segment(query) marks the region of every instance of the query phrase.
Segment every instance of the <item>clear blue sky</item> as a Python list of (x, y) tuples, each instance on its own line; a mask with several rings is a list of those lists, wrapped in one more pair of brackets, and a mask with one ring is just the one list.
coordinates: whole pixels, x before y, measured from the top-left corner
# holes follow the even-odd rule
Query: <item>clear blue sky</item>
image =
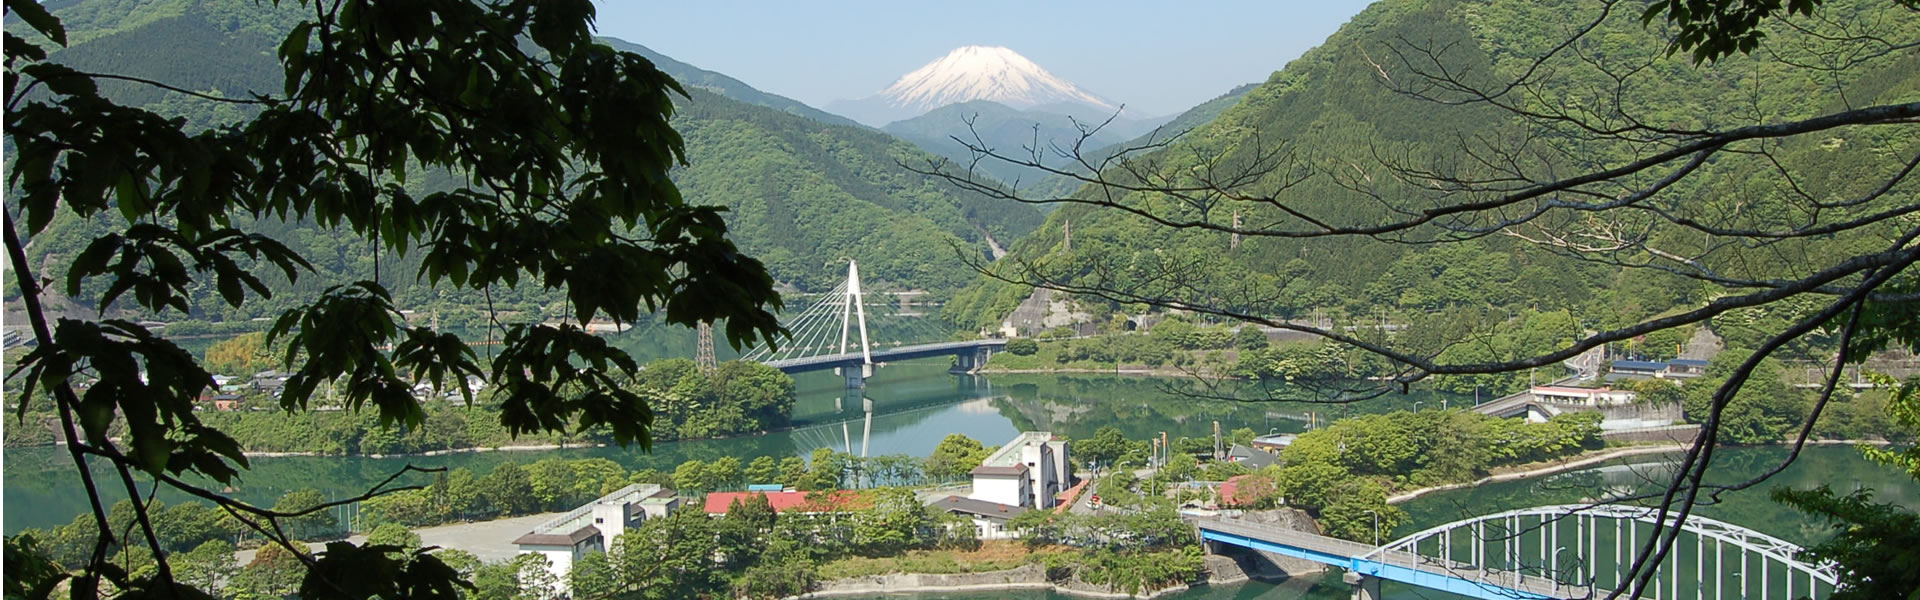
[(932, 2), (920, 0), (865, 0), (826, 2), (703, 0), (671, 2), (600, 0), (599, 33), (637, 43), (696, 66), (730, 75), (762, 90), (793, 98), (817, 107), (835, 100), (869, 96), (909, 71), (963, 45), (1005, 45), (1084, 89), (1149, 114), (1176, 113), (1244, 83), (1260, 81), (1327, 37), (1371, 0), (1073, 1), (1020, 1)]

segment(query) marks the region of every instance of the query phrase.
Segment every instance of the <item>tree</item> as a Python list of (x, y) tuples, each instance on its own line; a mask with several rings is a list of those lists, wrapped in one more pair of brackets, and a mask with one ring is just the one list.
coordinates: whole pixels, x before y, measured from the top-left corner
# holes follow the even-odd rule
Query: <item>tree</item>
[(246, 376), (272, 367), (276, 362), (266, 343), (266, 336), (262, 331), (244, 334), (216, 342), (207, 348), (205, 362), (208, 371), (235, 376)]
[(317, 509), (328, 501), (318, 490), (307, 488), (286, 493), (273, 505), (273, 510), (285, 513), (295, 513), (310, 511), (306, 515), (290, 519), (286, 523), (288, 534), (296, 539), (313, 540), (337, 534), (337, 524), (333, 515), (323, 508)]
[(463, 467), (455, 469), (448, 474), (443, 484), (437, 483), (438, 495), (448, 513), (456, 517), (469, 518), (487, 513), (490, 509), (486, 502), (486, 493), (479, 477), (475, 476), (472, 470)]
[(233, 545), (225, 540), (214, 539), (205, 542), (182, 554), (176, 559), (178, 567), (180, 581), (201, 590), (211, 593), (217, 592), (221, 586), (237, 575), (239, 568), (235, 558), (235, 550)]
[(1116, 427), (1102, 426), (1097, 430), (1092, 438), (1074, 441), (1072, 445), (1073, 452), (1089, 463), (1111, 468), (1122, 458), (1128, 455), (1132, 450), (1133, 446)]
[(1029, 338), (1016, 338), (1007, 341), (1005, 348), (1007, 352), (1011, 353), (1018, 356), (1030, 356), (1038, 352), (1039, 348), (1037, 342)]
[(305, 573), (305, 565), (291, 552), (278, 545), (268, 545), (261, 548), (255, 555), (254, 559), (242, 568), (229, 587), (235, 597), (280, 598), (291, 596), (298, 590)]
[(639, 528), (629, 530), (614, 541), (609, 556), (623, 588), (641, 598), (660, 599), (700, 597), (725, 588), (725, 575), (717, 569), (714, 559), (714, 521), (700, 511), (679, 511), (662, 518), (647, 519)]
[[(408, 391), (416, 377), (442, 388), (449, 379), (487, 378), (501, 404), (500, 421), (512, 434), (603, 427), (620, 443), (649, 444), (647, 400), (619, 385), (614, 374), (637, 370), (632, 358), (584, 330), (596, 316), (633, 323), (646, 305), (680, 326), (721, 320), (736, 347), (781, 333), (773, 312), (780, 302), (763, 264), (736, 251), (718, 208), (685, 203), (668, 174), (685, 159), (682, 143), (667, 122), (681, 88), (644, 58), (599, 44), (593, 37), (593, 8), (589, 2), (373, 3), (257, 7), (290, 23), (277, 53), (286, 83), (270, 90), (197, 91), (141, 77), (113, 76), (112, 81), (225, 111), (212, 129), (116, 102), (96, 83), (109, 78), (48, 61), (49, 49), (68, 42), (61, 20), (35, 1), (7, 0), (6, 9), (27, 25), (6, 35), (8, 176), (17, 208), (4, 234), (8, 260), (36, 346), (18, 361), (27, 382), (21, 410), (46, 401), (63, 419), (70, 460), (89, 492), (101, 547), (110, 542), (106, 510), (86, 459), (99, 458), (134, 497), (134, 471), (239, 510), (259, 532), (277, 512), (244, 504), (189, 482), (197, 476), (229, 484), (248, 463), (237, 442), (194, 415), (192, 402), (212, 381), (201, 361), (131, 320), (50, 319), (43, 300), (41, 263), (29, 261), (27, 245), (57, 218), (98, 222), (103, 228), (66, 267), (66, 292), (93, 306), (170, 319), (224, 307), (196, 306), (195, 290), (214, 290), (228, 309), (259, 306), (315, 270), (312, 261), (262, 232), (274, 223), (305, 222), (331, 227), (387, 256), (359, 280), (288, 302), (266, 336), (292, 372), (279, 401), (288, 410), (303, 410), (317, 389), (339, 381), (345, 407), (377, 411), (382, 423), (419, 428), (425, 412)], [(487, 370), (457, 334), (404, 324), (388, 287), (403, 256), (418, 283), (480, 294), (534, 286), (565, 296), (575, 321), (549, 326), (537, 315), (490, 314), (506, 333)], [(145, 525), (137, 535), (158, 559), (155, 577), (137, 585), (164, 585), (175, 579), (156, 533)], [(75, 365), (87, 365), (100, 380), (81, 397)], [(104, 564), (95, 558), (75, 586), (98, 585)], [(438, 177), (439, 189), (407, 188), (409, 178)]]
[(1395, 539), (1392, 534), (1394, 528), (1406, 519), (1405, 513), (1399, 509), (1386, 503), (1386, 490), (1377, 483), (1369, 481), (1352, 481), (1341, 486), (1333, 501), (1319, 510), (1320, 522), (1324, 525), (1326, 535), (1372, 544), (1376, 538), (1382, 543)]
[(699, 491), (710, 491), (714, 488), (708, 486), (711, 481), (706, 463), (698, 459), (689, 459), (678, 466), (675, 470), (673, 476), (674, 485), (677, 489)]
[(537, 511), (538, 503), (527, 471), (516, 463), (506, 462), (497, 465), (482, 480), (482, 496), (489, 507), (508, 515), (526, 514)]
[(590, 552), (575, 562), (569, 574), (571, 597), (583, 600), (601, 600), (613, 597), (618, 593), (618, 584), (607, 554), (599, 552)]
[(750, 461), (744, 471), (744, 476), (749, 484), (765, 484), (778, 482), (779, 469), (777, 463), (773, 457), (763, 455)]
[(781, 459), (780, 464), (778, 482), (786, 488), (798, 488), (805, 479), (808, 473), (806, 461), (798, 457), (790, 456)]
[(391, 546), (403, 552), (407, 552), (420, 549), (423, 543), (421, 537), (416, 533), (401, 524), (387, 523), (378, 526), (368, 534), (365, 544), (372, 546)]
[(952, 481), (964, 478), (988, 456), (981, 443), (963, 434), (953, 433), (946, 436), (935, 448), (926, 460), (924, 471), (929, 477), (938, 481)]
[(798, 487), (803, 490), (811, 491), (840, 489), (845, 483), (844, 478), (847, 474), (848, 456), (843, 453), (835, 452), (828, 448), (819, 448), (814, 450), (809, 461), (807, 474)]
[(1265, 334), (1256, 326), (1242, 326), (1236, 331), (1234, 343), (1235, 347), (1243, 351), (1261, 350), (1270, 346), (1270, 341)]
[(742, 476), (741, 465), (739, 459), (731, 456), (726, 456), (717, 459), (708, 464), (704, 472), (704, 485), (703, 489), (714, 490), (735, 489), (739, 487)]
[(879, 488), (871, 491), (872, 507), (854, 512), (852, 519), (853, 543), (855, 551), (868, 556), (890, 556), (903, 551), (917, 540), (926, 539), (925, 533), (931, 529), (932, 519), (923, 503), (918, 501), (911, 490), (904, 488)]
[(515, 585), (515, 592), (512, 597), (516, 600), (558, 600), (565, 597), (564, 590), (558, 576), (553, 572), (551, 560), (544, 553), (523, 553), (515, 555), (507, 564), (512, 569)]

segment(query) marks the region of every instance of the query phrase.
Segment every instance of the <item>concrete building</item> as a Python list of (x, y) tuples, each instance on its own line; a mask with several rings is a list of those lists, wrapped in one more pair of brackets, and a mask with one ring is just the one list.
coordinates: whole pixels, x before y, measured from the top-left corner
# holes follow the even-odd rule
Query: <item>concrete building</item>
[(1613, 362), (1609, 374), (1608, 380), (1646, 378), (1692, 378), (1704, 375), (1709, 362), (1705, 360), (1691, 359), (1674, 359), (1665, 362), (1622, 360)]
[(1068, 443), (1048, 432), (1026, 432), (1009, 441), (971, 472), (974, 484), (969, 498), (994, 503), (1032, 508), (1053, 508), (1058, 494), (1075, 484), (1070, 464)]
[(1026, 465), (1017, 463), (1009, 466), (993, 466), (983, 465), (971, 470), (972, 488), (968, 498), (986, 502), (1031, 508), (1035, 506), (1035, 499), (1033, 494), (1032, 479), (1028, 475), (1029, 469)]
[(1588, 407), (1606, 407), (1633, 403), (1636, 397), (1634, 392), (1609, 388), (1585, 388), (1550, 386), (1533, 386), (1530, 391), (1539, 402)]
[(1694, 359), (1675, 359), (1666, 362), (1668, 366), (1665, 373), (1667, 377), (1687, 378), (1703, 376), (1710, 361)]
[(929, 508), (968, 517), (976, 528), (979, 539), (1010, 539), (1016, 535), (1006, 528), (1006, 524), (1012, 519), (1028, 511), (1027, 507), (1010, 505), (957, 496), (948, 496), (930, 503)]
[(538, 526), (532, 531), (513, 540), (521, 554), (544, 554), (564, 594), (572, 564), (588, 552), (605, 552), (612, 542), (628, 529), (638, 527), (645, 519), (664, 517), (681, 504), (673, 491), (654, 484), (632, 484)]

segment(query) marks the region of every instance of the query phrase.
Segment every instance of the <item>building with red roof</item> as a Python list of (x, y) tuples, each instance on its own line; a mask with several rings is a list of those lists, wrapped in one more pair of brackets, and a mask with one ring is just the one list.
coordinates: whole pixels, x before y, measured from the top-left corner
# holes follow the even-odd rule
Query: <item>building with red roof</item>
[(707, 495), (704, 504), (704, 511), (710, 515), (726, 515), (736, 500), (744, 500), (757, 495), (765, 496), (776, 513), (798, 512), (802, 513), (835, 512), (863, 508), (867, 505), (866, 498), (854, 492), (843, 490), (813, 492), (795, 491), (765, 492), (754, 491), (746, 492), (715, 492)]

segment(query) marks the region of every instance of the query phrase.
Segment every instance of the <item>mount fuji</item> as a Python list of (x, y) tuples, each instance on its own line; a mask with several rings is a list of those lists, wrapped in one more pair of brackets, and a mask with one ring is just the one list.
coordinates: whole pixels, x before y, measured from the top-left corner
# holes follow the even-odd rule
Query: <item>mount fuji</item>
[(986, 100), (1019, 110), (1038, 110), (1049, 113), (1070, 114), (1083, 119), (1108, 117), (1120, 110), (1120, 106), (1055, 75), (1011, 49), (994, 46), (963, 46), (903, 76), (876, 94), (862, 99), (837, 101), (826, 106), (827, 110), (875, 127), (921, 115), (942, 107), (973, 101)]

